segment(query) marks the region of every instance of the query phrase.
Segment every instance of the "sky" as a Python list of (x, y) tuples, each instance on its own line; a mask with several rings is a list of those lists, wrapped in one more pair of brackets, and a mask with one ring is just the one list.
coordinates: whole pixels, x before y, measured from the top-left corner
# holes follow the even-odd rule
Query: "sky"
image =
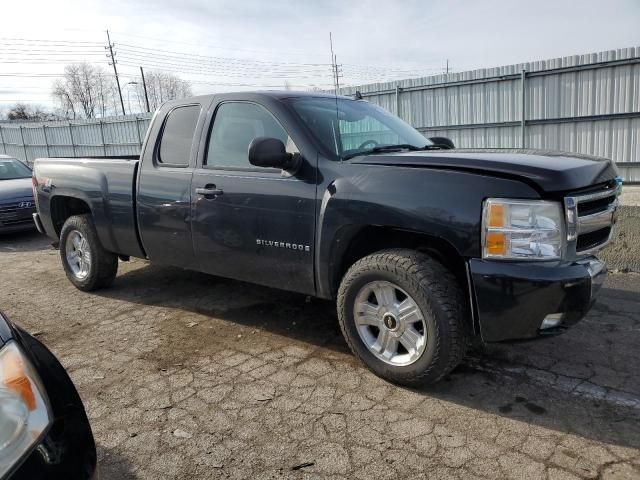
[[(23, 0), (3, 2), (0, 36), (0, 110), (18, 101), (52, 107), (51, 84), (69, 62), (88, 61), (112, 70), (105, 55), (106, 29), (110, 30), (122, 84), (138, 81), (140, 68), (170, 71), (191, 82), (195, 93), (202, 93), (264, 88), (331, 88), (333, 84), (329, 35), (330, 31), (343, 86), (443, 73), (448, 60), (450, 71), (463, 71), (640, 45), (640, 0), (540, 0), (532, 1), (500, 0), (350, 0), (232, 0)], [(124, 87), (125, 102), (135, 95), (135, 89)]]

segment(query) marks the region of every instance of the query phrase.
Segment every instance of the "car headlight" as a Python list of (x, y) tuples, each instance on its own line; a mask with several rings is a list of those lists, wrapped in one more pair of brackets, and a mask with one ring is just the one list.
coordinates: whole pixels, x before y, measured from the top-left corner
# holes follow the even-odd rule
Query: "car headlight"
[(544, 260), (561, 259), (565, 242), (562, 206), (560, 202), (498, 199), (488, 199), (484, 202), (482, 224), (482, 258), (493, 259), (530, 260)]
[(0, 478), (4, 476), (29, 450), (40, 437), (50, 423), (50, 416), (45, 394), (39, 379), (29, 362), (15, 342), (9, 342), (0, 351)]

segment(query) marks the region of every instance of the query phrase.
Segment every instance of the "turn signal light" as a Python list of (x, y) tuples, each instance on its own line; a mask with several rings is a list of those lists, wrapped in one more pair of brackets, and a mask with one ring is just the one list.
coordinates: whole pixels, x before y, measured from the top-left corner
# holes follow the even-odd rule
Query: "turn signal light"
[(493, 203), (489, 204), (488, 219), (488, 227), (497, 228), (501, 228), (505, 226), (505, 206), (502, 204)]
[(505, 234), (500, 232), (487, 232), (485, 240), (485, 249), (486, 253), (493, 255), (504, 255), (506, 252), (506, 243)]
[(5, 387), (20, 396), (30, 412), (36, 408), (36, 400), (31, 383), (26, 373), (22, 360), (15, 351), (9, 351), (2, 365), (2, 382)]

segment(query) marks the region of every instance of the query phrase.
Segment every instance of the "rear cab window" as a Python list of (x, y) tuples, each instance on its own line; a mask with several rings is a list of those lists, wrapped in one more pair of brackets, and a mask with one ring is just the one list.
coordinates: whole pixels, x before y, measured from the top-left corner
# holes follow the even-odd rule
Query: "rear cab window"
[(191, 150), (197, 125), (201, 110), (201, 105), (186, 105), (177, 107), (170, 111), (167, 116), (164, 123), (157, 155), (157, 163), (161, 166), (186, 167), (190, 164)]

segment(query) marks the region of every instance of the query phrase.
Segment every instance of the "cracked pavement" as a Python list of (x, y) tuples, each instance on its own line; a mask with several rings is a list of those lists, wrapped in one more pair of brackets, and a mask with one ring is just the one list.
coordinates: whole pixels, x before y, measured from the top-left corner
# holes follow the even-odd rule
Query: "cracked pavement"
[(377, 378), (354, 359), (341, 337), (333, 304), (303, 296), (138, 261), (122, 263), (113, 288), (88, 294), (78, 291), (66, 280), (57, 253), (37, 233), (0, 237), (0, 308), (15, 322), (39, 336), (67, 368), (84, 401), (96, 440), (101, 473), (103, 479), (281, 478), (304, 479), (326, 478), (541, 479), (640, 479), (640, 275), (631, 273), (610, 275), (591, 314), (566, 334), (541, 341), (493, 346), (471, 352), (463, 364), (438, 385), (415, 390), (398, 387)]

